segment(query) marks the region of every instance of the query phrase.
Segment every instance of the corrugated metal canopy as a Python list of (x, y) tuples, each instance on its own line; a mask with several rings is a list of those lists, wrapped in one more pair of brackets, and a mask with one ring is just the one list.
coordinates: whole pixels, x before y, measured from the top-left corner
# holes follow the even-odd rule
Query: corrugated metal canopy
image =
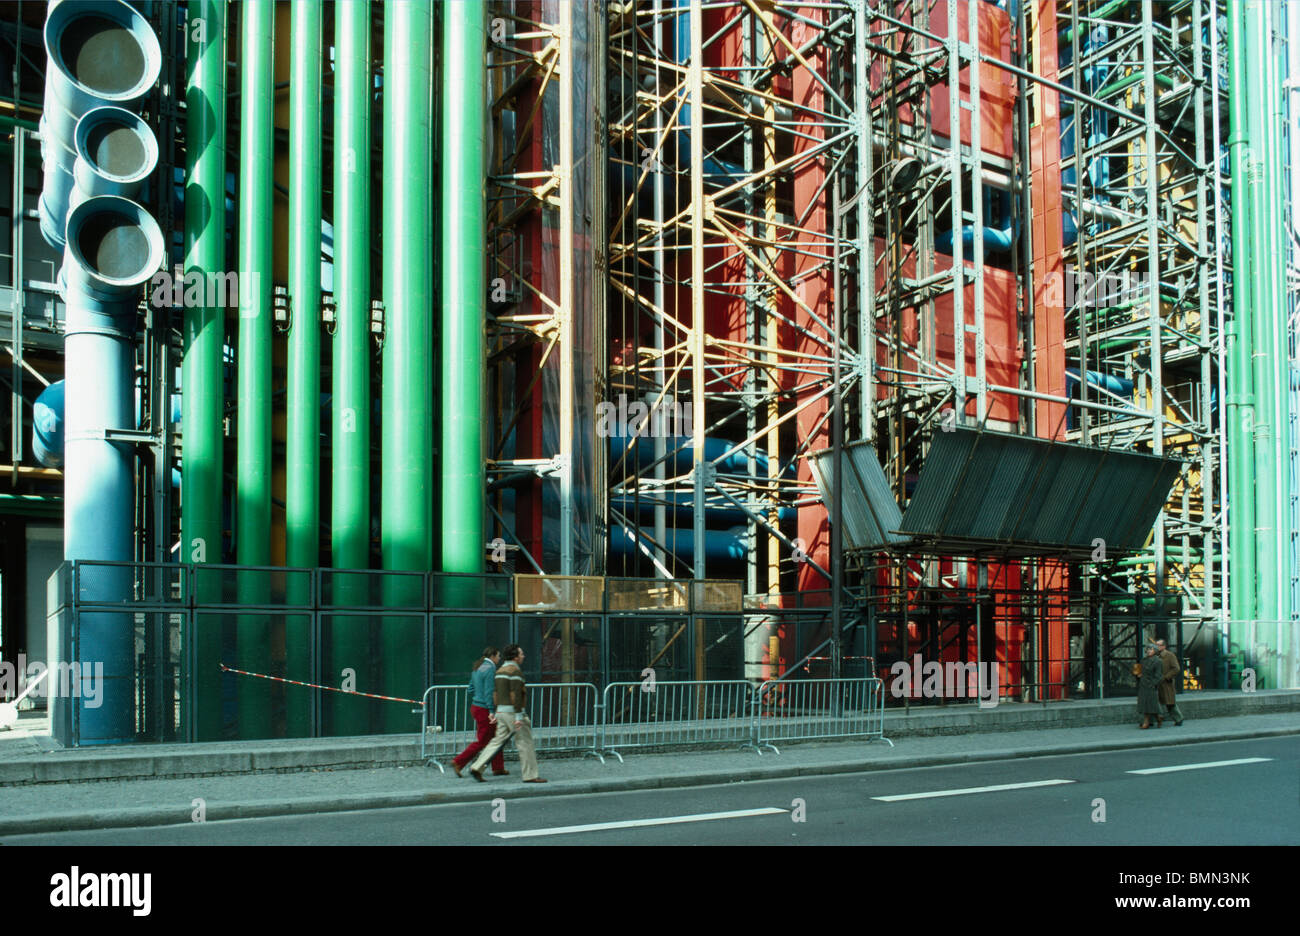
[[(877, 548), (908, 543), (911, 538), (897, 533), (902, 515), (871, 443), (862, 441), (843, 445), (842, 457), (845, 473), (841, 488), (841, 509), (845, 546), (849, 549)], [(834, 471), (833, 450), (828, 449), (812, 454), (811, 461), (813, 475), (824, 502), (831, 505)]]
[(935, 434), (912, 496), (898, 529), (927, 544), (943, 548), (992, 547), (1025, 554), (1047, 551), (1091, 551), (1097, 539), (1103, 540), (1108, 555), (1141, 549), (1184, 464), (1181, 460), (1131, 452), (1114, 451), (1009, 434), (962, 428)]

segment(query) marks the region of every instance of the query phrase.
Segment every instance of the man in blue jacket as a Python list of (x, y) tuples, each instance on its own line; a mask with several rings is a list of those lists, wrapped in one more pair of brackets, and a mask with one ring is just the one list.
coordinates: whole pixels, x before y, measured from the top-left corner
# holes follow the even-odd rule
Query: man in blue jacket
[[(477, 726), (477, 737), (451, 763), (458, 777), (463, 776), (462, 769), (493, 739), (495, 732), (494, 720), (492, 716), (495, 675), (500, 659), (500, 651), (490, 646), (484, 649), (481, 660), (471, 674), (469, 685), (471, 700), (470, 712)], [(504, 754), (499, 748), (490, 762), (495, 775), (509, 774), (504, 765)]]

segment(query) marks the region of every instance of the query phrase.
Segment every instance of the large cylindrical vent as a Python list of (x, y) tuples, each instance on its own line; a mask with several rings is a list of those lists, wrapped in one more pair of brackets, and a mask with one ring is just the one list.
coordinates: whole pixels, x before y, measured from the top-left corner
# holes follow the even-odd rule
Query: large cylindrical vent
[(106, 106), (89, 110), (78, 123), (73, 143), (77, 159), (73, 171), (75, 186), (68, 207), (73, 208), (86, 198), (101, 195), (117, 195), (133, 199), (156, 167), (158, 158), (157, 141), (152, 131), (140, 116), (120, 107)]
[(46, 178), (39, 206), (42, 234), (53, 246), (63, 247), (66, 212), (71, 195), (75, 158), (74, 137), (78, 121), (90, 110), (107, 105), (137, 110), (144, 96), (155, 83), (161, 68), (161, 48), (146, 19), (122, 0), (99, 0), (50, 5), (44, 34), (47, 57), (45, 99), (41, 127)]
[[(165, 243), (157, 223), (142, 206), (119, 196), (96, 196), (81, 203), (69, 213), (64, 265), (66, 314), (65, 343), (67, 370), (65, 385), (64, 547), (66, 560), (128, 562), (133, 559), (134, 452), (132, 442), (112, 438), (115, 431), (134, 429), (133, 378), (136, 311), (142, 286), (162, 264)], [(83, 611), (78, 617), (80, 666), (102, 667), (102, 694), (96, 706), (81, 702), (79, 714), (80, 743), (110, 743), (134, 738), (134, 628), (129, 614), (111, 611)], [(130, 567), (96, 566), (87, 569), (82, 579), (82, 600), (112, 605), (128, 603), (131, 593)]]
[(140, 204), (121, 196), (103, 195), (89, 198), (73, 209), (68, 218), (63, 272), (65, 277), (64, 297), (70, 308), (74, 303), (95, 305), (101, 314), (120, 315), (134, 309), (144, 284), (163, 263), (164, 241), (156, 221)]

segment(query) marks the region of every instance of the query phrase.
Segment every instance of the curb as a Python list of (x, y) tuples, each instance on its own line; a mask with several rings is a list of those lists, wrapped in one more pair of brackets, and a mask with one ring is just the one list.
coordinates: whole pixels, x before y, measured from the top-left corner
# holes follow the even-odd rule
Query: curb
[[(401, 734), (379, 738), (366, 736), (279, 745), (263, 742), (212, 749), (192, 750), (163, 747), (151, 751), (125, 750), (90, 755), (73, 749), (0, 761), (0, 789), (10, 786), (143, 779), (176, 779), (294, 772), (319, 768), (340, 770), (422, 765), (419, 740)], [(964, 705), (945, 712), (942, 708), (905, 715), (899, 710), (884, 710), (884, 732), (893, 739), (974, 734), (998, 735), (1040, 730), (1120, 726), (1132, 722), (1131, 699), (1087, 703), (1078, 710), (1067, 705), (1049, 710), (1039, 708), (975, 711)], [(1300, 721), (1300, 692), (1270, 691), (1274, 694), (1253, 700), (1251, 712), (1236, 711), (1242, 703), (1236, 698), (1189, 699), (1183, 705), (1184, 712), (1193, 720), (1296, 713)]]
[[(1009, 759), (1055, 756), (1182, 745), (1218, 741), (1266, 738), (1300, 734), (1300, 726), (1197, 735), (1188, 733), (1168, 741), (1149, 738), (1050, 745), (1030, 751), (1008, 748), (969, 752), (902, 756), (881, 760), (848, 760), (817, 764), (756, 764), (749, 768), (716, 769), (689, 775), (554, 781), (547, 786), (517, 789), (510, 798), (523, 798), (693, 787), (832, 774), (875, 772)], [(485, 802), (484, 791), (475, 790), (439, 792), (431, 791), (315, 797), (216, 805), (207, 808), (206, 822), (431, 805), (448, 805)], [(191, 824), (191, 806), (89, 811), (0, 819), (0, 836)]]

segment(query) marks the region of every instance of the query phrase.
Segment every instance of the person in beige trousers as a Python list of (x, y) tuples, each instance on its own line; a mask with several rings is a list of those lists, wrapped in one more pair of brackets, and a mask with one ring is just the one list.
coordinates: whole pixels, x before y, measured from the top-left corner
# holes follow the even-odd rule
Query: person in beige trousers
[(479, 754), (469, 769), (475, 780), (485, 783), (482, 770), (508, 740), (513, 739), (521, 761), (523, 783), (545, 783), (538, 775), (538, 765), (531, 730), (531, 722), (526, 712), (527, 690), (521, 667), (525, 657), (524, 650), (515, 644), (509, 644), (502, 651), (503, 664), (496, 671), (493, 696), (495, 713), (490, 720), (496, 724), (496, 732), (493, 738)]

